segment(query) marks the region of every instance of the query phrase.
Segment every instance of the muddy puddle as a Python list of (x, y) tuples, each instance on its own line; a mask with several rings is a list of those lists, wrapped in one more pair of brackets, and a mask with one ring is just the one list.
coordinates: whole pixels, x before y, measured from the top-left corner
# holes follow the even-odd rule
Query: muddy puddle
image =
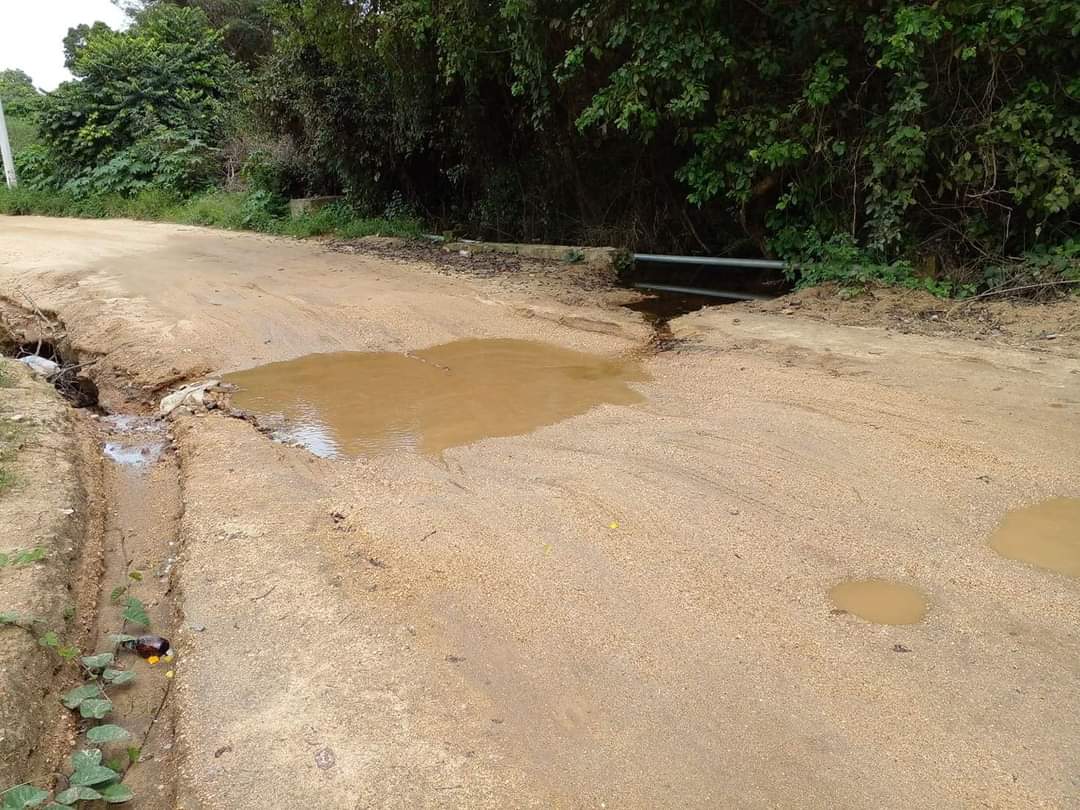
[(923, 620), (928, 608), (927, 598), (919, 589), (899, 583), (881, 579), (847, 580), (834, 586), (828, 594), (838, 611), (846, 612), (873, 623), (895, 625), (915, 624)]
[(991, 546), (1004, 557), (1025, 562), (1045, 569), (1080, 578), (1080, 498), (1059, 497), (1008, 512), (991, 537)]
[(648, 380), (637, 362), (598, 356), (537, 342), (508, 339), (468, 339), (410, 353), (351, 352), (310, 355), (229, 375), (225, 379), (237, 387), (232, 399), (233, 406), (256, 414), (264, 426), (271, 426), (277, 439), (300, 445), (321, 456), (372, 456), (400, 450), (414, 450), (431, 455), (485, 438), (520, 435), (583, 413), (600, 404), (631, 405), (644, 400), (629, 384)]

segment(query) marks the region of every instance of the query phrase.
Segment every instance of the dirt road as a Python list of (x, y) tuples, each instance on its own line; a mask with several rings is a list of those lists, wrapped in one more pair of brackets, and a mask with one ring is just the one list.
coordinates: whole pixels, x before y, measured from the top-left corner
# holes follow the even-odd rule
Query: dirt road
[[(638, 314), (612, 306), (619, 293), (576, 295), (573, 281), (452, 277), (424, 265), (329, 252), (320, 245), (162, 225), (0, 218), (0, 291), (11, 304), (57, 314), (81, 358), (98, 358), (94, 375), (110, 410), (144, 408), (173, 383), (311, 353), (352, 349), (412, 352), (464, 337), (516, 338), (641, 362), (649, 380), (631, 383), (642, 403), (603, 406), (524, 435), (485, 439), (431, 456), (407, 451), (332, 461), (272, 442), (246, 422), (218, 414), (182, 417), (174, 425), (182, 501), (176, 586), (182, 619), (174, 689), (180, 775), (177, 808), (554, 807), (780, 807), (865, 808), (1080, 807), (1080, 580), (998, 556), (988, 538), (1009, 509), (1080, 493), (1080, 365), (1074, 357), (954, 338), (902, 335), (731, 306), (676, 319), (670, 351), (650, 352), (651, 331)], [(874, 576), (917, 586), (930, 608), (918, 625), (880, 626), (835, 610), (827, 592), (840, 580)]]

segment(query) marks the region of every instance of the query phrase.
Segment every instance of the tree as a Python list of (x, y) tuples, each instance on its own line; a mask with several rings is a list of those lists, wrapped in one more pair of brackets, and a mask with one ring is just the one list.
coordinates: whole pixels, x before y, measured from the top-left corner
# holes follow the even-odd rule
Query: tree
[(69, 28), (67, 35), (63, 38), (63, 46), (65, 57), (65, 67), (69, 70), (74, 70), (77, 53), (85, 47), (92, 36), (101, 35), (110, 30), (104, 22), (98, 21), (92, 25), (84, 24)]
[(232, 57), (243, 64), (253, 66), (270, 53), (273, 45), (273, 35), (269, 10), (272, 0), (113, 0), (116, 4), (133, 17), (157, 6), (170, 5), (182, 8), (195, 8), (204, 12), (212, 27), (222, 32), (225, 47)]
[(203, 11), (164, 5), (140, 12), (126, 31), (115, 31), (99, 24), (69, 36), (71, 71), (78, 79), (65, 83), (45, 98), (39, 116), (41, 135), (62, 180), (74, 191), (102, 190), (129, 193), (152, 184), (185, 193), (214, 181), (217, 169), (215, 148), (225, 135), (231, 102), (235, 99), (243, 75), (225, 51), (220, 34), (212, 29)]
[(23, 71), (18, 69), (7, 69), (0, 72), (0, 98), (3, 102), (6, 114), (14, 118), (30, 118), (35, 114), (43, 97), (41, 93), (34, 87), (31, 77)]
[(764, 0), (732, 7), (728, 3), (590, 0), (576, 8), (570, 22), (578, 43), (569, 50), (559, 72), (567, 87), (595, 76), (604, 77), (576, 120), (582, 132), (622, 131), (644, 141), (687, 146), (678, 175), (696, 205), (720, 200), (763, 250), (795, 258), (827, 258), (834, 247), (847, 259), (853, 247), (875, 262), (927, 252), (949, 264), (1014, 254), (1069, 236), (1080, 200), (1080, 80), (1075, 69), (1080, 62), (1080, 4), (1074, 0), (1016, 0), (1004, 5), (967, 0), (929, 4), (890, 0), (872, 4), (826, 0)]
[(262, 93), (269, 120), (352, 189), (375, 183), (403, 191), (417, 205), (485, 228), (491, 211), (508, 213), (518, 236), (610, 241), (784, 257), (806, 263), (880, 264), (904, 260), (973, 270), (1007, 257), (1073, 244), (1080, 208), (1080, 0), (952, 0), (945, 2), (822, 0), (583, 0), (283, 0), (274, 6), (277, 39)]

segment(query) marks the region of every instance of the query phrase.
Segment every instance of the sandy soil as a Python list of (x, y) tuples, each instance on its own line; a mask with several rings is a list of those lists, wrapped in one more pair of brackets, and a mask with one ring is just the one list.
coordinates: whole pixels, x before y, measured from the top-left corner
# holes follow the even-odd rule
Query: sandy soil
[[(179, 595), (183, 618), (174, 690), (181, 778), (176, 806), (192, 810), (280, 807), (1080, 807), (1080, 670), (1080, 581), (997, 557), (986, 540), (1006, 510), (1056, 495), (1080, 496), (1080, 369), (1072, 357), (999, 341), (898, 333), (742, 306), (711, 309), (672, 322), (673, 350), (649, 355), (650, 328), (604, 294), (575, 297), (556, 281), (449, 273), (424, 263), (328, 251), (319, 245), (169, 226), (0, 218), (0, 293), (57, 313), (81, 356), (100, 358), (94, 372), (109, 406), (133, 408), (177, 379), (332, 349), (415, 350), (460, 337), (522, 337), (604, 354), (639, 353), (650, 375), (641, 405), (603, 407), (528, 435), (479, 441), (432, 458), (408, 454), (335, 462), (272, 443), (247, 423), (217, 414), (182, 418), (176, 425), (183, 502)], [(877, 576), (917, 585), (930, 596), (930, 611), (922, 624), (889, 628), (831, 612), (828, 587), (854, 576)]]
[(841, 325), (878, 327), (905, 334), (969, 338), (977, 342), (1025, 348), (1030, 351), (1080, 359), (1080, 299), (1070, 292), (1044, 292), (1040, 301), (994, 298), (947, 301), (935, 297), (925, 291), (888, 288), (869, 288), (847, 297), (831, 284), (797, 292), (779, 299), (745, 305), (751, 311), (788, 315), (796, 314)]

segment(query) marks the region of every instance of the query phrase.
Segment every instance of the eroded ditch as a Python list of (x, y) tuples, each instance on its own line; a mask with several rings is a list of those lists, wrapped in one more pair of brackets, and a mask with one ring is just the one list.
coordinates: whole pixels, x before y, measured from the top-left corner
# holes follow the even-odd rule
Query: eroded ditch
[[(78, 411), (74, 423), (84, 448), (76, 462), (89, 494), (72, 582), (70, 615), (78, 624), (49, 630), (58, 641), (50, 646), (58, 656), (53, 683), (44, 686), (55, 728), (42, 728), (42, 742), (52, 774), (25, 774), (33, 786), (60, 796), (78, 786), (67, 755), (86, 749), (102, 751), (99, 764), (120, 775), (111, 781), (86, 784), (85, 800), (95, 791), (120, 799), (130, 789), (136, 798), (127, 806), (174, 805), (176, 771), (173, 709), (169, 698), (172, 682), (171, 661), (147, 660), (118, 643), (118, 637), (152, 632), (174, 638), (179, 618), (172, 582), (179, 551), (179, 523), (182, 512), (179, 470), (164, 420), (135, 414), (110, 414), (100, 407), (92, 371), (97, 359), (81, 360), (72, 349), (63, 322), (39, 309), (13, 313), (7, 300), (0, 314), (0, 346), (9, 357), (23, 362), (33, 374), (48, 381)], [(84, 680), (101, 684), (90, 702), (105, 700), (90, 713), (60, 707), (60, 697)], [(114, 684), (79, 657), (111, 653), (110, 671), (127, 672)], [(89, 739), (87, 733), (104, 724), (125, 730), (116, 740)], [(81, 774), (89, 773), (84, 759)]]
[[(104, 572), (97, 602), (98, 627), (96, 651), (111, 651), (115, 646), (112, 636), (118, 633), (136, 635), (149, 631), (174, 640), (180, 619), (173, 591), (173, 576), (179, 553), (179, 523), (182, 513), (178, 463), (169, 446), (165, 423), (156, 418), (115, 415), (99, 419), (103, 456), (103, 475), (107, 504), (104, 525)], [(126, 729), (132, 737), (105, 753), (123, 763), (124, 782), (143, 803), (174, 806), (176, 770), (173, 704), (169, 701), (174, 660), (152, 662), (136, 655), (125, 655), (125, 664), (137, 674), (136, 680), (114, 693), (111, 721)], [(132, 597), (142, 605), (150, 622), (146, 628), (123, 619)]]

